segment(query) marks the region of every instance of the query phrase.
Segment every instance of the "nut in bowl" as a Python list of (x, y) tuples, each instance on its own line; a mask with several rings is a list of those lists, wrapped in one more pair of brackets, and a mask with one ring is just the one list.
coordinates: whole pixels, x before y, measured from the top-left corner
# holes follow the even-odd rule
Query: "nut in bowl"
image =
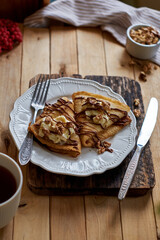
[(150, 59), (155, 56), (159, 47), (160, 43), (160, 35), (158, 31), (153, 27), (149, 25), (140, 24), (138, 25), (131, 25), (127, 30), (127, 34), (126, 49), (129, 54), (134, 57), (141, 59)]

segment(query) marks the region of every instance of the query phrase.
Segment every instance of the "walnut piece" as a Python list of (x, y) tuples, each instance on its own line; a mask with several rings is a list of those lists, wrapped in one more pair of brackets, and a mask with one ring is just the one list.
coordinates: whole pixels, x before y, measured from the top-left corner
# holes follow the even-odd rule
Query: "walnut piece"
[(137, 97), (134, 101), (134, 105), (137, 106), (140, 104), (140, 101)]
[(112, 145), (108, 142), (107, 141), (103, 141), (103, 142), (99, 140), (96, 145), (96, 146), (98, 150), (98, 154), (101, 154), (105, 152), (106, 151), (108, 151), (112, 153), (113, 151), (114, 150), (108, 148)]
[(147, 73), (145, 74), (150, 74), (152, 70), (152, 64), (151, 63), (147, 63), (143, 65), (142, 68), (143, 72)]
[(136, 118), (137, 118), (141, 115), (141, 111), (138, 109), (134, 109), (133, 112)]
[(97, 120), (101, 120), (103, 118), (101, 114), (99, 114), (95, 116), (96, 121)]
[(154, 64), (147, 60), (148, 61), (141, 61), (135, 58), (132, 59), (128, 62), (129, 66), (133, 66), (131, 67), (135, 66), (138, 67), (139, 72), (140, 71), (139, 75), (139, 79), (143, 81), (147, 81), (147, 75), (152, 74), (154, 70), (157, 70), (158, 68), (158, 66)]
[(154, 70), (157, 70), (158, 68), (155, 64), (154, 66)]
[(141, 71), (139, 75), (139, 79), (143, 81), (147, 81), (147, 80), (145, 72)]

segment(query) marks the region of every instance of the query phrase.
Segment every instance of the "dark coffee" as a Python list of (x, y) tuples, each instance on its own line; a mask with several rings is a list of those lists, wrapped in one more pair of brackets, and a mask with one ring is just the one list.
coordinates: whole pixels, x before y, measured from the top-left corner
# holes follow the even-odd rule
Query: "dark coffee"
[(17, 186), (16, 181), (12, 173), (7, 169), (1, 166), (0, 167), (0, 203), (2, 203), (9, 199), (16, 191), (17, 190)]

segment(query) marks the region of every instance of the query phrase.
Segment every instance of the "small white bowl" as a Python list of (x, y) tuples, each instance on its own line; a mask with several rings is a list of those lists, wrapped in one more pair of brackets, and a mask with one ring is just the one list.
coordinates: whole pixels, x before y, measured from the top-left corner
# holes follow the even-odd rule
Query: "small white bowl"
[(135, 41), (131, 38), (130, 33), (131, 29), (138, 29), (142, 27), (148, 27), (151, 25), (140, 24), (138, 25), (131, 25), (127, 30), (127, 34), (126, 49), (128, 53), (134, 57), (141, 59), (149, 59), (155, 56), (158, 49), (160, 45), (160, 40), (155, 44), (147, 45), (141, 44)]

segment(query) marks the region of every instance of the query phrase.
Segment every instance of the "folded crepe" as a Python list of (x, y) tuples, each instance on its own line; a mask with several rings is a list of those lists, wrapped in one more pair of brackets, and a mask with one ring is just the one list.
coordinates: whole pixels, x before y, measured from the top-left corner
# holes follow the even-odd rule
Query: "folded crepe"
[(37, 139), (43, 144), (45, 145), (52, 151), (64, 154), (68, 154), (69, 156), (76, 157), (81, 153), (81, 145), (79, 135), (77, 134), (78, 130), (76, 124), (74, 116), (74, 107), (73, 102), (69, 101), (69, 99), (65, 97), (58, 99), (57, 103), (53, 104), (46, 104), (43, 111), (41, 115), (37, 117), (35, 122), (33, 125), (29, 125), (29, 131), (33, 133), (36, 138)]
[(83, 91), (81, 92), (77, 92), (72, 95), (72, 98), (74, 103), (75, 117), (76, 121), (79, 125), (81, 142), (83, 147), (94, 147), (98, 148), (98, 153), (102, 153), (107, 150), (108, 151), (113, 151), (109, 148), (111, 144), (104, 140), (115, 135), (117, 133), (127, 125), (130, 124), (131, 120), (128, 114), (130, 110), (129, 106), (117, 100), (106, 97), (99, 95)]

